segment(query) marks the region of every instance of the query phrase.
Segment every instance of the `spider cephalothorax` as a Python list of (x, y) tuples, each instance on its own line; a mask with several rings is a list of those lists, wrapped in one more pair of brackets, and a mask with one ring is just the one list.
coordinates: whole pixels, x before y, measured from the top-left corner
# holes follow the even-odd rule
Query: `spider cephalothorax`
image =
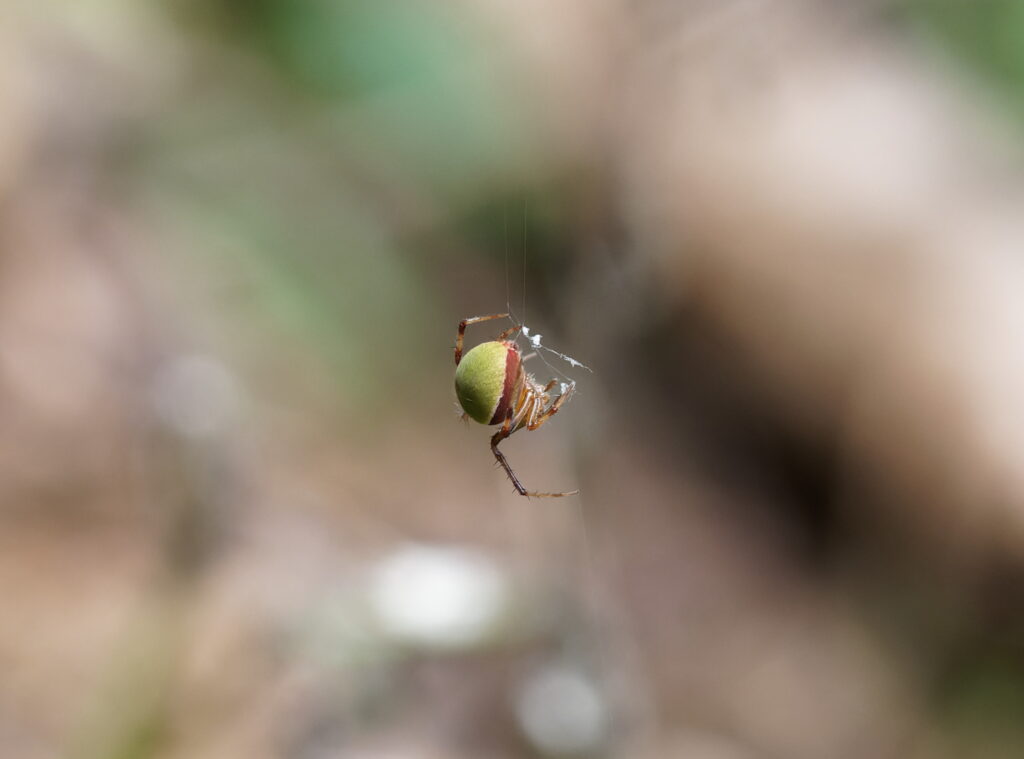
[(520, 495), (539, 497), (559, 497), (577, 494), (578, 490), (554, 493), (531, 492), (524, 488), (498, 448), (501, 442), (519, 429), (535, 430), (552, 417), (572, 394), (576, 384), (571, 381), (562, 385), (561, 391), (553, 400), (549, 393), (559, 381), (553, 379), (543, 387), (522, 369), (523, 358), (515, 341), (507, 338), (523, 330), (522, 325), (516, 325), (499, 334), (496, 339), (476, 346), (463, 356), (464, 333), (467, 326), (475, 323), (509, 317), (508, 313), (467, 318), (459, 323), (455, 352), (455, 387), (458, 400), (466, 416), (482, 424), (502, 424), (501, 429), (491, 437), (491, 449), (497, 461), (505, 471)]

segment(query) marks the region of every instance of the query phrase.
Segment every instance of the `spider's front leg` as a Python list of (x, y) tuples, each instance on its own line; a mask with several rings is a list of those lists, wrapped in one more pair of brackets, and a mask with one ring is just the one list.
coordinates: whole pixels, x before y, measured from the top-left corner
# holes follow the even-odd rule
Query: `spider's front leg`
[[(456, 342), (454, 352), (456, 366), (458, 366), (461, 360), (463, 352), (464, 336), (466, 328), (472, 324), (509, 317), (509, 313), (504, 313), (482, 316), (470, 317), (459, 322)], [(502, 334), (506, 336), (519, 327), (514, 327)]]

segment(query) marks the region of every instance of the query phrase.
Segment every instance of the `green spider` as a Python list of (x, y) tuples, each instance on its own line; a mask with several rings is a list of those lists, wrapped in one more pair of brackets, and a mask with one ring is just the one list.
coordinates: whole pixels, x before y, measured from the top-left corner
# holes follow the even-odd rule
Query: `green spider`
[(507, 313), (467, 318), (459, 323), (455, 349), (455, 387), (458, 400), (466, 416), (482, 424), (492, 425), (501, 424), (501, 429), (491, 437), (490, 447), (497, 461), (505, 471), (519, 495), (531, 497), (562, 497), (578, 494), (579, 490), (550, 493), (528, 491), (521, 483), (498, 448), (501, 442), (520, 429), (535, 430), (549, 420), (572, 395), (575, 388), (575, 381), (562, 385), (562, 392), (552, 400), (549, 392), (559, 382), (553, 379), (543, 387), (522, 369), (523, 359), (516, 341), (507, 339), (524, 328), (520, 325), (515, 325), (500, 333), (495, 340), (479, 344), (463, 356), (464, 333), (468, 325), (510, 317)]

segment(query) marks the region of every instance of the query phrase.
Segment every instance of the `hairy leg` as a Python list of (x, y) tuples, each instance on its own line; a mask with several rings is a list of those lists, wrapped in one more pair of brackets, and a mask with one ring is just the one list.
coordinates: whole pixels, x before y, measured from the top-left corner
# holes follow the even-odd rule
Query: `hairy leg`
[(503, 453), (497, 448), (500, 443), (512, 434), (512, 416), (511, 408), (501, 428), (491, 439), (491, 449), (499, 465), (503, 468), (519, 495), (529, 497), (563, 497), (579, 494), (577, 489), (569, 492), (547, 493), (528, 491), (521, 483), (509, 464)]

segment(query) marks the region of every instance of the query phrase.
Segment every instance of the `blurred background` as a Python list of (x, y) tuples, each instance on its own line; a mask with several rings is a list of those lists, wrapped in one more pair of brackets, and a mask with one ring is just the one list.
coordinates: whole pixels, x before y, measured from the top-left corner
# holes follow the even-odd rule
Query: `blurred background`
[[(1010, 0), (561, 0), (177, 0), (0, 0), (0, 757), (24, 759), (678, 757), (700, 759), (1021, 756), (1024, 744), (1024, 4)], [(579, 382), (577, 394), (552, 423), (502, 446), (527, 488), (583, 492), (556, 502), (518, 498), (488, 451), (489, 430), (457, 419), (452, 352), (458, 320), (509, 305), (551, 347), (587, 363), (592, 373), (548, 355), (528, 366), (545, 383), (555, 368)], [(495, 323), (470, 328), (470, 345), (502, 329)]]

